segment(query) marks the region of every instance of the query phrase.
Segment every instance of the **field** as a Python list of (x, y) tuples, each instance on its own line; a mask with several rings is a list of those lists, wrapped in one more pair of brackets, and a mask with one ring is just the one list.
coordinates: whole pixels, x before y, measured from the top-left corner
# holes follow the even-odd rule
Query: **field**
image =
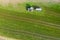
[(44, 9), (40, 12), (35, 11), (33, 12), (29, 12), (25, 10), (25, 6), (27, 6), (25, 4), (27, 3), (17, 3), (17, 5), (14, 5), (13, 7), (13, 5), (9, 3), (7, 6), (0, 5), (0, 35), (3, 35), (8, 37), (15, 38), (19, 40), (60, 40), (60, 3), (45, 3), (47, 4), (39, 3), (30, 3), (33, 4), (39, 5)]

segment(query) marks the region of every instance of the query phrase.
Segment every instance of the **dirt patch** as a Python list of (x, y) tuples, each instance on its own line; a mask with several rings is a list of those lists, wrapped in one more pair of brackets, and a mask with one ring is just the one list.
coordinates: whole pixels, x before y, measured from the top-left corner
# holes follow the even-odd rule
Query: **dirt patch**
[(0, 36), (0, 40), (17, 40), (19, 39), (8, 38), (9, 37)]
[(0, 4), (5, 5), (6, 5), (10, 3), (14, 4), (14, 5), (18, 3), (22, 3), (27, 1), (25, 0), (0, 0)]
[(26, 2), (60, 2), (60, 0), (0, 0), (0, 4), (5, 4), (3, 5), (10, 3), (14, 4)]
[(42, 3), (46, 2), (44, 3), (49, 2), (60, 2), (60, 0), (0, 0), (0, 4), (4, 5), (8, 5), (9, 3), (13, 3), (11, 4), (16, 5), (18, 3), (30, 2), (42, 2)]

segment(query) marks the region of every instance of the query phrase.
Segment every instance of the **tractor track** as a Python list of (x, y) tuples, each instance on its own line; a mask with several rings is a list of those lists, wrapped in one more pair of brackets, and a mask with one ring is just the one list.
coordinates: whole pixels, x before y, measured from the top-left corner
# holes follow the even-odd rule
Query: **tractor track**
[[(56, 28), (60, 29), (60, 25), (52, 24), (54, 23), (49, 23), (47, 22), (34, 19), (27, 18), (23, 17), (19, 17), (12, 15), (5, 14), (1, 13), (3, 14), (0, 13), (0, 17), (2, 17), (8, 19), (13, 19), (18, 21), (19, 20), (20, 20), (32, 23), (41, 24), (47, 26), (55, 27)], [(5, 28), (5, 29), (4, 28), (0, 28), (0, 29), (8, 30), (8, 31), (12, 31), (12, 32), (17, 34), (18, 35), (20, 33), (27, 34), (40, 38), (40, 37), (45, 38), (47, 38), (53, 40), (60, 40), (60, 38), (57, 38), (53, 37), (40, 34), (36, 33), (28, 32), (28, 31), (16, 30), (11, 29), (9, 30), (9, 28)]]
[[(1, 15), (1, 17), (7, 18), (6, 19), (16, 19), (16, 20), (22, 20), (22, 21), (26, 21), (31, 23), (34, 23), (35, 22), (36, 23), (33, 19), (30, 20), (29, 18), (24, 18), (22, 17), (24, 19), (18, 18), (14, 16), (13, 17), (11, 15), (6, 15), (6, 14), (0, 14)], [(21, 31), (21, 34), (23, 32), (24, 34), (29, 34), (34, 36), (40, 38), (40, 37), (43, 37), (43, 38), (54, 39), (54, 40), (57, 40), (57, 39), (59, 40), (59, 38), (51, 37), (50, 36), (41, 35), (36, 33), (30, 33), (30, 32), (28, 32), (26, 33), (26, 31)], [(51, 26), (52, 28), (53, 26), (50, 25), (44, 24), (43, 23), (38, 23), (38, 24), (42, 24), (42, 25)], [(17, 35), (17, 32), (19, 32), (19, 30), (17, 31), (15, 30)], [(13, 29), (11, 29), (12, 31)], [(59, 27), (58, 28), (59, 29)], [(29, 20), (28, 19), (29, 19)], [(57, 28), (57, 27), (56, 28)], [(25, 33), (24, 32), (25, 32)]]
[(5, 14), (1, 14), (0, 13), (1, 17), (5, 17), (7, 19), (13, 19), (22, 21), (26, 21), (27, 22), (39, 24), (47, 26), (54, 27), (60, 29), (60, 25), (52, 24), (54, 23), (49, 23), (44, 21), (33, 19), (21, 17), (13, 16)]
[(16, 35), (20, 35), (18, 34), (23, 33), (25, 35), (31, 35), (38, 38), (42, 37), (43, 38), (47, 38), (53, 40), (60, 40), (60, 38), (57, 38), (53, 37), (40, 34), (36, 33), (28, 32), (30, 31), (19, 30), (15, 30), (7, 28), (4, 28), (0, 27), (0, 29), (3, 29), (9, 32), (10, 30), (11, 33), (15, 33)]

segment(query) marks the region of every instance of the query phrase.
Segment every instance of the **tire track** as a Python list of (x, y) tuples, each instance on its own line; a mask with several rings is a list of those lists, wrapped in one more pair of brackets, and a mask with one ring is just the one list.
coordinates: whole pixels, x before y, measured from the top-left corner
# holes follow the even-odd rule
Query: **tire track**
[(43, 35), (36, 33), (34, 33), (22, 30), (15, 30), (7, 28), (4, 28), (0, 27), (0, 29), (3, 29), (9, 32), (9, 31), (16, 34), (16, 35), (20, 35), (18, 34), (23, 33), (25, 36), (25, 34), (28, 35), (26, 34), (31, 35), (38, 38), (42, 37), (45, 38), (56, 40), (60, 40), (60, 38), (57, 38), (49, 36)]
[[(13, 16), (5, 14), (0, 14), (2, 16), (6, 18), (11, 19), (21, 20), (21, 19), (24, 21), (32, 22), (32, 23), (36, 21), (38, 21), (36, 22), (40, 24), (41, 22), (39, 22), (40, 20), (39, 21), (32, 19), (21, 17)], [(59, 40), (59, 38), (50, 37), (50, 36), (41, 35), (36, 33), (32, 33), (24, 31), (20, 31), (24, 33), (24, 34), (28, 34), (33, 35), (38, 37), (42, 37), (52, 39), (57, 40), (58, 39)], [(14, 31), (13, 30), (13, 29), (9, 31), (13, 31), (14, 32), (15, 33), (16, 31), (16, 34), (20, 32), (18, 29), (18, 31), (16, 30)], [(46, 25), (47, 24), (43, 23), (42, 24)], [(5, 30), (7, 30), (6, 28)], [(24, 19), (22, 19), (22, 18), (23, 18)], [(50, 26), (50, 25), (49, 24), (49, 26)]]
[[(16, 17), (12, 17), (4, 15), (4, 17), (6, 17), (10, 19), (12, 18), (13, 19)], [(45, 38), (45, 36), (41, 36), (40, 34), (40, 36)], [(15, 20), (22, 20), (20, 19), (16, 18), (18, 19)], [(28, 22), (31, 22), (31, 21), (28, 20)], [(55, 38), (53, 37), (52, 37), (53, 39)], [(48, 35), (47, 37), (49, 38)], [(1, 16), (3, 16), (2, 14)], [(23, 21), (25, 21), (24, 19)], [(32, 22), (32, 23), (33, 23), (34, 22)], [(50, 36), (50, 38), (51, 38), (51, 37)]]
[[(49, 39), (49, 38), (47, 38), (48, 37), (48, 34), (47, 37), (45, 37), (46, 35), (45, 36), (42, 34), (34, 32), (34, 34), (42, 35), (41, 37), (46, 39)], [(25, 31), (26, 30), (22, 31), (23, 32), (25, 31), (25, 32), (31, 32), (32, 34), (33, 32), (30, 31)], [(56, 37), (49, 36), (49, 37), (52, 37), (51, 39), (54, 39), (55, 40), (54, 38)], [(41, 38), (35, 35), (33, 36), (36, 37)], [(9, 26), (9, 24), (6, 24), (6, 26)], [(17, 31), (20, 31), (17, 29)], [(11, 25), (13, 27), (13, 25)], [(57, 38), (58, 40), (59, 38)], [(16, 24), (14, 26), (16, 25)], [(17, 26), (16, 26), (17, 27)], [(43, 37), (44, 36), (44, 37)]]
[(2, 16), (6, 18), (7, 20), (7, 18), (10, 19), (20, 20), (32, 23), (40, 24), (43, 25), (53, 27), (60, 29), (60, 25), (55, 25), (57, 24), (50, 23), (43, 21), (38, 20), (34, 19), (27, 18), (14, 16), (5, 14), (0, 14)]

